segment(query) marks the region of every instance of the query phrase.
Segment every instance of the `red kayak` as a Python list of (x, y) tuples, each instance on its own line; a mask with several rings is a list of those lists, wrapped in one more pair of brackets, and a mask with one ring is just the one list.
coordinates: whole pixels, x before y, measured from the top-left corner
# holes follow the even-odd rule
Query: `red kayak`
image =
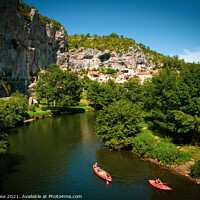
[(103, 179), (110, 182), (112, 181), (112, 177), (105, 171), (102, 169), (98, 167), (98, 168), (94, 166), (96, 165), (93, 165), (93, 169), (96, 175), (97, 175)]
[(163, 185), (155, 183), (155, 180), (148, 180), (149, 182), (152, 186), (162, 190), (171, 190), (173, 189), (169, 187), (163, 184)]

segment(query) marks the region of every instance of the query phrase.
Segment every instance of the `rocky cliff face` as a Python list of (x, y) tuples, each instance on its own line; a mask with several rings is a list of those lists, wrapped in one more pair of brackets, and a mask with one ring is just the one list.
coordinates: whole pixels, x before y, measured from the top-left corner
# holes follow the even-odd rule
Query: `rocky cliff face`
[(121, 55), (118, 54), (114, 51), (105, 50), (104, 52), (94, 49), (88, 49), (80, 48), (76, 50), (71, 50), (67, 53), (68, 52), (65, 53), (60, 57), (59, 64), (62, 68), (69, 68), (75, 70), (85, 69), (90, 68), (88, 69), (98, 68), (103, 66), (121, 70), (125, 68), (133, 68), (137, 70), (139, 66), (150, 67), (154, 67), (154, 65), (147, 57), (142, 51), (137, 48), (133, 48), (127, 53), (123, 53), (125, 54)]
[(67, 36), (65, 32), (63, 27), (59, 30), (55, 29), (52, 24), (46, 23), (43, 27), (40, 22), (39, 15), (35, 9), (31, 9), (30, 16), (32, 21), (27, 21), (19, 10), (19, 7), (22, 2), (19, 0), (0, 0), (0, 79), (5, 79), (9, 78), (10, 80), (15, 82), (17, 89), (26, 89), (28, 84), (32, 82), (33, 77), (39, 70), (46, 69), (47, 66), (52, 63), (59, 63), (59, 60), (63, 53), (67, 51)]

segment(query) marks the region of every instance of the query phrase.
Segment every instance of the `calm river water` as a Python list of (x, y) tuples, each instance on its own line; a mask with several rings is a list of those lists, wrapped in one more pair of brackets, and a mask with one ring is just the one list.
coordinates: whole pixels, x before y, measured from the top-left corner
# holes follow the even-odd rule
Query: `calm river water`
[[(36, 194), (41, 195), (51, 195), (82, 195), (82, 199), (93, 200), (106, 199), (121, 200), (128, 200), (132, 199), (139, 200), (194, 200), (200, 199), (200, 186), (194, 183), (185, 177), (146, 161), (142, 161), (131, 152), (121, 151), (112, 151), (105, 147), (94, 134), (94, 127), (95, 119), (97, 114), (92, 112), (70, 115), (57, 116), (36, 121), (11, 130), (10, 135), (8, 139), (10, 144), (8, 155), (0, 157), (0, 194), (18, 194), (20, 198), (23, 195), (32, 195)], [(112, 176), (113, 180), (112, 184), (108, 185), (93, 173), (92, 165), (95, 161)], [(151, 187), (148, 182), (148, 179), (154, 179), (158, 177), (165, 182), (170, 182), (169, 186), (173, 188), (170, 192), (161, 191)]]

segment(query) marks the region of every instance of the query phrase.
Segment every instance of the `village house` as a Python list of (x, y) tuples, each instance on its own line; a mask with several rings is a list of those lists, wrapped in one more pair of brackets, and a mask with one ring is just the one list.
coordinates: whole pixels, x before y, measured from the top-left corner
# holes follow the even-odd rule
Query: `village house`
[(147, 68), (147, 66), (143, 64), (137, 64), (137, 68), (139, 71), (144, 70), (148, 69)]
[(142, 84), (143, 84), (145, 79), (152, 78), (152, 74), (151, 76), (150, 72), (140, 72), (136, 75), (142, 80), (141, 83)]
[(107, 80), (106, 75), (102, 73), (100, 73), (98, 79), (99, 82), (106, 82)]
[(95, 71), (88, 71), (88, 72), (87, 76), (92, 80), (97, 80), (98, 82), (99, 74)]
[(128, 68), (129, 72), (128, 71), (128, 75), (132, 76), (136, 75), (135, 74), (134, 68)]
[(110, 75), (106, 74), (105, 77), (106, 75), (106, 79), (107, 81), (114, 78)]
[(116, 78), (115, 81), (119, 83), (122, 83), (126, 81), (125, 76), (123, 72), (117, 72)]
[(129, 76), (127, 75), (131, 76), (134, 76), (135, 75), (134, 68), (126, 68), (121, 71), (122, 72), (123, 72), (125, 76)]

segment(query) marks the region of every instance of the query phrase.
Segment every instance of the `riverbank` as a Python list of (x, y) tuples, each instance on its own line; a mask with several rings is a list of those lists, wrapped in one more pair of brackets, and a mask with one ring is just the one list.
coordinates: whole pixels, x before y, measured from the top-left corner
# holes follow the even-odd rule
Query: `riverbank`
[(33, 111), (27, 111), (28, 116), (29, 114), (29, 119), (24, 120), (24, 124), (25, 123), (37, 120), (38, 119), (49, 117), (51, 117), (56, 114), (67, 114), (80, 113), (92, 111), (96, 111), (95, 110), (90, 104), (90, 101), (87, 100), (87, 96), (85, 92), (82, 93), (81, 99), (78, 105), (76, 106), (71, 107), (64, 109), (66, 110), (60, 111), (55, 109), (53, 110), (42, 110), (44, 105), (38, 105), (38, 107)]
[[(142, 127), (142, 132), (140, 135), (140, 140), (135, 140), (141, 144), (139, 144), (140, 148), (146, 149), (148, 151), (140, 151), (137, 146), (137, 148), (133, 148), (132, 152), (142, 159), (153, 163), (167, 169), (172, 170), (182, 175), (187, 177), (191, 180), (197, 182), (195, 183), (200, 184), (200, 179), (198, 178), (193, 178), (190, 169), (191, 165), (192, 167), (199, 159), (200, 161), (200, 148), (189, 145), (176, 146), (176, 145), (171, 142), (170, 142), (169, 138), (167, 139), (159, 137), (158, 134), (154, 134), (153, 131), (152, 131), (148, 129), (148, 125), (146, 123), (142, 123), (143, 129)], [(168, 159), (168, 162), (171, 157), (174, 157), (175, 160), (170, 164), (166, 164), (164, 161)], [(160, 155), (164, 154), (164, 159), (161, 155), (160, 160), (158, 155)], [(186, 158), (180, 158), (186, 156), (190, 155), (190, 157)], [(163, 147), (158, 149), (158, 145)], [(133, 150), (137, 150), (139, 152), (137, 152)], [(175, 164), (172, 163), (175, 162)]]
[(200, 184), (200, 179), (196, 178), (192, 178), (190, 172), (190, 167), (195, 164), (195, 162), (192, 158), (192, 160), (187, 162), (187, 163), (177, 166), (174, 165), (170, 166), (164, 166), (159, 163), (158, 159), (154, 159), (142, 156), (142, 155), (132, 151), (132, 153), (136, 155), (141, 159), (145, 161), (147, 161), (160, 166), (161, 167), (166, 169), (171, 170), (186, 177), (195, 182), (198, 184)]

